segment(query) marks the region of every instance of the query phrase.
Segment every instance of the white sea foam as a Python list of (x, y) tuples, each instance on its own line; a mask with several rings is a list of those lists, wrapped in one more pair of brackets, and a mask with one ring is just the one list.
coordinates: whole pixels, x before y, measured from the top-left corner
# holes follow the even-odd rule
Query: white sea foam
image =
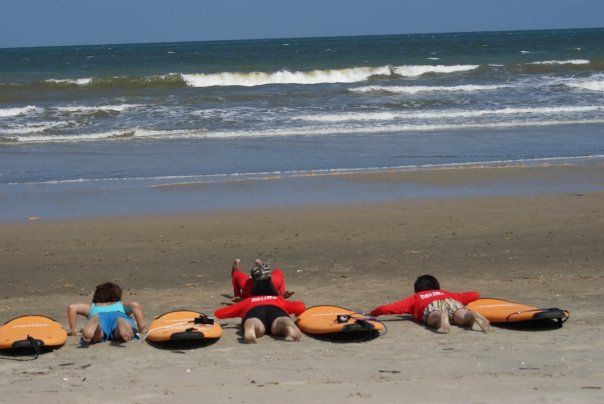
[(439, 60), (442, 58), (436, 57), (429, 57), (426, 59), (431, 60)]
[(64, 127), (75, 123), (71, 121), (60, 121), (58, 122), (38, 122), (15, 127), (4, 128), (0, 128), (0, 135), (21, 135), (37, 133), (43, 132), (53, 128)]
[(260, 130), (222, 131), (190, 130), (152, 130), (139, 128), (97, 133), (73, 135), (55, 135), (17, 136), (7, 139), (13, 142), (26, 143), (40, 143), (73, 142), (134, 139), (225, 139), (302, 136), (379, 134), (384, 133), (394, 133), (451, 130), (522, 127), (532, 127), (566, 125), (595, 124), (604, 124), (604, 119), (591, 119), (553, 120), (530, 121), (522, 120), (500, 122), (435, 124), (360, 125), (356, 124), (324, 126), (314, 126)]
[(407, 112), (348, 112), (336, 114), (326, 114), (302, 115), (294, 117), (291, 119), (313, 122), (335, 122), (380, 121), (422, 119), (463, 118), (473, 118), (494, 115), (560, 115), (578, 113), (604, 111), (604, 106), (593, 105), (591, 106), (572, 106), (550, 107), (535, 107), (515, 108), (511, 107), (500, 109), (462, 110), (450, 110), (448, 111), (438, 110)]
[(398, 75), (408, 77), (414, 77), (429, 73), (450, 73), (463, 72), (473, 70), (479, 67), (479, 65), (409, 65), (405, 66), (396, 66), (391, 69)]
[(403, 94), (413, 94), (425, 92), (465, 92), (490, 91), (502, 88), (509, 87), (508, 85), (470, 85), (448, 86), (379, 86), (369, 86), (353, 88), (350, 89), (351, 92), (362, 93), (380, 93)]
[(59, 111), (73, 113), (86, 113), (102, 111), (109, 112), (122, 112), (129, 109), (132, 109), (144, 106), (143, 104), (119, 104), (117, 105), (88, 106), (75, 106), (55, 107), (51, 108)]
[(529, 63), (529, 64), (536, 65), (563, 65), (567, 64), (578, 65), (589, 64), (591, 60), (581, 59), (573, 59), (569, 60), (556, 60), (538, 61)]
[(211, 73), (181, 74), (181, 78), (188, 86), (195, 87), (228, 86), (255, 86), (273, 84), (310, 84), (333, 83), (350, 83), (364, 81), (373, 76), (388, 76), (394, 74), (402, 76), (413, 77), (429, 73), (450, 73), (468, 71), (478, 68), (478, 65), (411, 65), (405, 66), (358, 67), (339, 69), (303, 71), (293, 71), (283, 70), (275, 72), (231, 72)]
[(604, 92), (604, 76), (600, 75), (587, 79), (574, 79), (563, 82), (566, 86), (573, 88), (598, 92)]
[(135, 129), (131, 129), (129, 130), (119, 130), (95, 133), (89, 133), (69, 135), (54, 134), (48, 135), (35, 135), (17, 136), (10, 139), (13, 141), (23, 143), (51, 143), (72, 142), (93, 141), (97, 141), (111, 139), (129, 138), (133, 137), (135, 133)]
[(63, 84), (73, 84), (83, 86), (90, 84), (92, 82), (92, 78), (90, 77), (88, 78), (66, 79), (48, 79), (43, 81), (50, 83)]
[(24, 115), (35, 112), (39, 110), (40, 109), (36, 107), (31, 105), (29, 105), (25, 107), (5, 108), (0, 109), (0, 118), (17, 116)]
[(276, 72), (250, 72), (246, 73), (240, 72), (234, 72), (187, 74), (180, 74), (187, 85), (194, 87), (229, 86), (247, 86), (245, 87), (273, 84), (309, 84), (332, 83), (349, 83), (367, 80), (369, 77), (379, 75), (390, 75), (392, 70), (387, 66), (380, 67), (359, 67), (343, 69), (331, 70), (293, 71), (283, 70)]

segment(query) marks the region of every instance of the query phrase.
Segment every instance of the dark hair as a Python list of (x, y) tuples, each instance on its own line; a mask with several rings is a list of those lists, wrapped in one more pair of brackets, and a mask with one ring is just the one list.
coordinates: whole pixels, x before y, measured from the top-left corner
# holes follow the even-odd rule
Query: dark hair
[(414, 289), (416, 293), (419, 292), (429, 290), (437, 290), (441, 288), (438, 281), (434, 276), (425, 274), (417, 278), (414, 285)]
[(111, 282), (106, 282), (97, 286), (93, 296), (92, 303), (109, 303), (116, 302), (121, 300), (122, 290), (119, 285)]
[(252, 296), (279, 296), (279, 294), (275, 288), (270, 277), (265, 279), (255, 281), (251, 292)]

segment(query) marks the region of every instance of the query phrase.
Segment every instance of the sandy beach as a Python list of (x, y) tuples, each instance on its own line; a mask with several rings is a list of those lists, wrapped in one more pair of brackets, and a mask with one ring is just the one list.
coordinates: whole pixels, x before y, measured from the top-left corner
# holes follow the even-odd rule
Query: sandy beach
[(40, 220), (0, 225), (0, 321), (28, 312), (50, 315), (66, 326), (65, 308), (72, 301), (88, 302), (96, 284), (110, 279), (123, 286), (127, 299), (140, 302), (149, 323), (155, 316), (177, 308), (188, 308), (208, 313), (230, 300), (230, 265), (236, 256), (242, 259), (246, 269), (258, 257), (284, 270), (292, 297), (309, 305), (334, 304), (362, 311), (410, 295), (415, 277), (428, 272), (438, 277), (443, 288), (454, 291), (477, 290), (484, 296), (504, 298), (544, 307), (558, 307), (570, 310), (572, 316), (562, 329), (521, 330), (496, 327), (488, 335), (455, 327), (449, 335), (439, 335), (404, 317), (386, 317), (387, 334), (367, 343), (330, 343), (305, 336), (299, 344), (264, 337), (253, 347), (240, 342), (239, 320), (221, 321), (225, 334), (216, 344), (193, 350), (161, 350), (136, 341), (118, 347), (106, 343), (79, 349), (76, 337), (70, 337), (66, 345), (31, 362), (28, 357), (0, 356), (0, 402), (102, 402), (147, 403), (195, 401), (220, 402), (388, 402), (603, 402), (604, 342), (602, 338), (604, 277), (604, 192), (479, 195), (483, 181), (519, 181), (553, 179), (562, 176), (590, 181), (601, 187), (604, 177), (601, 164), (584, 166), (465, 169), (348, 175), (349, 181), (387, 183), (391, 186), (407, 182), (444, 185), (474, 184), (477, 192), (465, 198), (401, 199), (393, 202), (312, 205), (180, 215), (136, 216), (53, 221)]

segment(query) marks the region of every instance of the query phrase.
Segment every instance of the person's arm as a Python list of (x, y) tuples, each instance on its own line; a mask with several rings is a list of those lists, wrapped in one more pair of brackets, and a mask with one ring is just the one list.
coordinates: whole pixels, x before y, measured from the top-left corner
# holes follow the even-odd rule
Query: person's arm
[(77, 315), (88, 316), (90, 308), (90, 304), (84, 303), (75, 303), (68, 305), (67, 312), (67, 317), (69, 325), (69, 330), (68, 335), (73, 336), (77, 335)]
[(474, 291), (470, 291), (468, 292), (456, 293), (452, 293), (452, 298), (456, 300), (465, 305), (480, 298), (480, 294), (478, 292)]
[(286, 311), (290, 314), (294, 314), (298, 316), (303, 313), (306, 309), (306, 307), (304, 303), (300, 301), (290, 301), (284, 300), (284, 307)]
[(383, 315), (394, 314), (400, 314), (411, 313), (412, 308), (415, 300), (415, 296), (410, 296), (402, 300), (391, 303), (386, 305), (380, 306), (374, 309), (370, 313), (370, 315), (375, 317)]
[(246, 306), (247, 302), (246, 300), (234, 304), (217, 309), (214, 314), (217, 318), (222, 319), (228, 318), (241, 317), (242, 312)]
[(130, 311), (134, 317), (138, 327), (138, 332), (142, 333), (146, 327), (143, 313), (140, 304), (137, 302), (131, 301), (133, 302), (121, 302), (126, 310), (127, 314), (131, 314), (127, 312)]

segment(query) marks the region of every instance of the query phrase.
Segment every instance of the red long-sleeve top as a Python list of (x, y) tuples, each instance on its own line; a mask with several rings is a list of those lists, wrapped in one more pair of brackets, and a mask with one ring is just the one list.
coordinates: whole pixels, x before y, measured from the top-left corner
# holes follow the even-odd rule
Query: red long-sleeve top
[(370, 314), (375, 317), (382, 315), (393, 314), (412, 314), (417, 321), (423, 321), (423, 317), (424, 311), (429, 304), (434, 301), (449, 298), (456, 300), (465, 305), (480, 298), (479, 292), (472, 291), (459, 293), (454, 293), (444, 290), (432, 290), (430, 291), (422, 291), (417, 293), (402, 300), (378, 307), (372, 310)]
[(245, 317), (248, 311), (255, 307), (266, 305), (273, 305), (281, 308), (289, 314), (299, 315), (307, 309), (304, 303), (300, 301), (289, 301), (284, 299), (280, 296), (253, 296), (255, 297), (250, 297), (235, 304), (217, 309), (215, 312), (215, 316), (222, 319), (224, 318)]

